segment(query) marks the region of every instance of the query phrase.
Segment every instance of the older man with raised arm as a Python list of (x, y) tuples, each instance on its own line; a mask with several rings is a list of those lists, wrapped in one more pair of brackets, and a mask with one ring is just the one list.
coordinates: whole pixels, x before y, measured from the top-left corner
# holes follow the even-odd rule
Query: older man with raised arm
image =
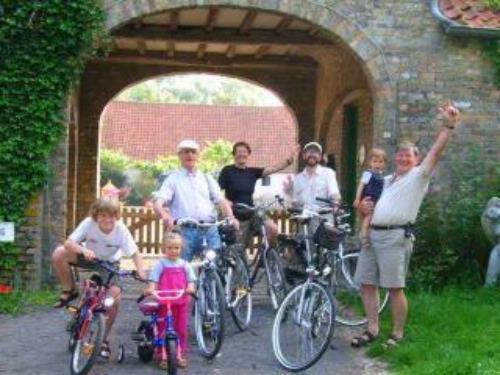
[(419, 165), (420, 155), (415, 145), (407, 142), (399, 145), (395, 157), (396, 171), (391, 175), (386, 177), (382, 194), (375, 207), (369, 198), (363, 200), (359, 207), (361, 215), (374, 212), (369, 233), (370, 245), (362, 248), (359, 258), (355, 278), (361, 285), (363, 302), (368, 320), (367, 330), (359, 336), (353, 338), (351, 344), (355, 347), (363, 346), (375, 340), (379, 333), (379, 287), (389, 289), (392, 317), (392, 332), (385, 346), (395, 346), (403, 338), (408, 308), (408, 303), (404, 290), (409, 263), (413, 247), (412, 227), (428, 187), (431, 176), (459, 120), (459, 112), (450, 102), (439, 106), (442, 122), (435, 141), (429, 152)]
[[(156, 212), (163, 221), (167, 230), (172, 230), (175, 220), (188, 218), (208, 223), (217, 221), (217, 212), (216, 207), (218, 206), (223, 216), (228, 217), (238, 229), (239, 223), (234, 217), (230, 204), (223, 196), (219, 186), (212, 176), (204, 173), (197, 168), (200, 147), (195, 141), (187, 139), (180, 142), (177, 147), (177, 151), (182, 167), (168, 175), (155, 197), (154, 208)], [(197, 228), (185, 227), (180, 229), (183, 239), (183, 258), (189, 261), (202, 249), (203, 239), (203, 231)], [(205, 232), (209, 248), (217, 249), (221, 248), (221, 241), (216, 227), (212, 227)]]

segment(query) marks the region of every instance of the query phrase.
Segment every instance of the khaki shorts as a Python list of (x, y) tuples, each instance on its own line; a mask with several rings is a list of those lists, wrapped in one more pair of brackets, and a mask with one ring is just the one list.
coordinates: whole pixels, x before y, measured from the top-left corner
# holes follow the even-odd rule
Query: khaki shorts
[(254, 218), (244, 221), (240, 221), (240, 226), (239, 230), (237, 234), (237, 242), (243, 244), (247, 248), (251, 247), (254, 236), (258, 235), (259, 233), (258, 221)]
[[(102, 267), (91, 261), (86, 260), (82, 254), (77, 254), (77, 263), (72, 263), (73, 266), (80, 268), (86, 271), (97, 273), (100, 277), (103, 283), (107, 282), (110, 272)], [(120, 277), (115, 276), (112, 279), (111, 283), (116, 286), (121, 287)], [(112, 262), (111, 265), (119, 269), (119, 262)]]
[(396, 229), (392, 230), (370, 230), (369, 234), (370, 240), (370, 247), (362, 249), (358, 261), (355, 276), (355, 280), (358, 284), (373, 285), (385, 288), (404, 288), (406, 285), (406, 280), (411, 256), (413, 249), (413, 239), (404, 237), (404, 229)]

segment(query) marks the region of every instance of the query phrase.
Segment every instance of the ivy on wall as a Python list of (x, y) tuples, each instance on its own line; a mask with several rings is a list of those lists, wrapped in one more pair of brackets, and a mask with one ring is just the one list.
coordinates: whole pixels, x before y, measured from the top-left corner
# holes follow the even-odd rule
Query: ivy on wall
[[(80, 0), (76, 1), (60, 0), (28, 1), (3, 0), (0, 15), (0, 220), (16, 222), (16, 228), (23, 223), (26, 208), (34, 195), (41, 190), (49, 175), (48, 157), (54, 150), (65, 128), (65, 111), (68, 95), (79, 77), (88, 58), (97, 53), (104, 37), (104, 12), (98, 0)], [(12, 244), (0, 243), (0, 276), (13, 271), (19, 266), (18, 249)]]

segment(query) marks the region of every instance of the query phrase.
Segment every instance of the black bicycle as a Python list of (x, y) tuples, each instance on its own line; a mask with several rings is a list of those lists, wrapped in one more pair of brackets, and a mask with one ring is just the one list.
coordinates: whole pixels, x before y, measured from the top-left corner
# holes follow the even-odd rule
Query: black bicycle
[(275, 310), (279, 307), (285, 296), (287, 291), (283, 266), (279, 255), (275, 248), (271, 247), (269, 243), (265, 224), (270, 208), (276, 204), (284, 207), (284, 199), (277, 195), (271, 203), (253, 207), (242, 203), (237, 203), (235, 207), (241, 215), (253, 220), (258, 228), (258, 233), (262, 240), (261, 244), (258, 248), (255, 256), (248, 266), (251, 270), (249, 282), (250, 291), (254, 286), (262, 277), (260, 270), (264, 270), (267, 282), (267, 289), (272, 305)]

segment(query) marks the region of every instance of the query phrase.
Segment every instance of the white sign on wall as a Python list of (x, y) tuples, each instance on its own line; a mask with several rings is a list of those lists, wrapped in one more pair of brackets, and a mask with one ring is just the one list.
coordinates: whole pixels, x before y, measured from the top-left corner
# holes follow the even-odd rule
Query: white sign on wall
[(14, 242), (14, 233), (15, 235), (14, 227), (14, 223), (10, 222), (0, 222), (0, 242)]

